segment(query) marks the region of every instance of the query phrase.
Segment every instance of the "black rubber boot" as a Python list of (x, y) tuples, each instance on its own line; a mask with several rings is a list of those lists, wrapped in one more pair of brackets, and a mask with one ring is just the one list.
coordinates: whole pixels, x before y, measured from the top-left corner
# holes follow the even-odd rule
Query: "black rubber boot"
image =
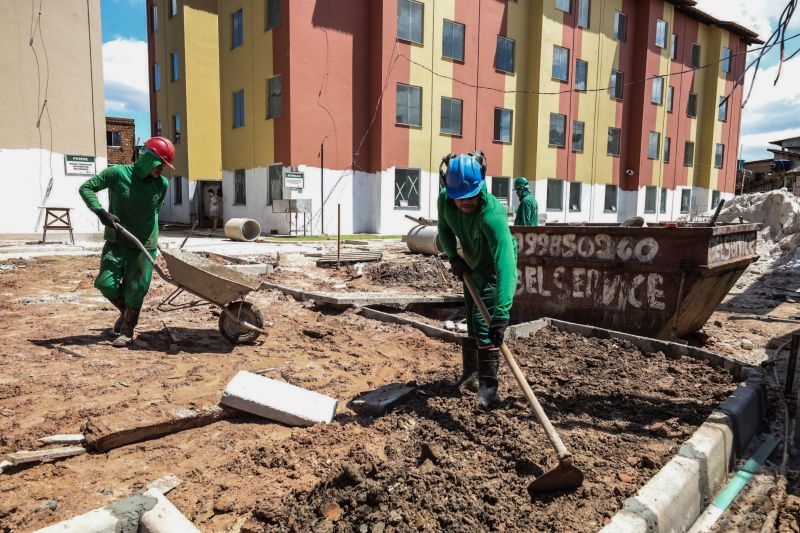
[(497, 391), (498, 385), (498, 376), (500, 352), (497, 348), (492, 347), (490, 348), (479, 348), (478, 353), (478, 360), (480, 387), (477, 396), (477, 401), (480, 407), (484, 409), (489, 409), (500, 401)]
[(119, 336), (112, 342), (112, 346), (117, 347), (124, 347), (129, 346), (133, 339), (134, 331), (138, 323), (140, 311), (139, 309), (133, 310), (135, 309), (126, 308), (123, 322)]
[(462, 373), (460, 378), (456, 380), (448, 382), (448, 385), (452, 387), (461, 387), (462, 385), (468, 390), (474, 392), (478, 390), (478, 351), (477, 340), (471, 337), (467, 337), (462, 344)]
[(119, 335), (121, 331), (122, 324), (123, 324), (126, 306), (123, 298), (119, 298), (110, 302), (120, 311), (120, 315), (114, 324), (113, 329), (114, 334)]

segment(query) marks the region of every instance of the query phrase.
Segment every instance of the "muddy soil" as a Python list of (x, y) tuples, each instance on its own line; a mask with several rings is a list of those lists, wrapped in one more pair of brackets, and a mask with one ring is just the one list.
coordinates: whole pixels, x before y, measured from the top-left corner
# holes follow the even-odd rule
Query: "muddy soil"
[(392, 262), (382, 262), (369, 265), (365, 268), (365, 275), (369, 281), (385, 286), (395, 286), (410, 287), (422, 291), (426, 290), (448, 292), (457, 292), (461, 290), (461, 283), (457, 282), (450, 271), (448, 266), (436, 257), (416, 256), (420, 257), (404, 263)]
[(298, 491), (286, 505), (263, 504), (254, 512), (264, 531), (407, 531), (415, 528), (433, 531), (596, 531), (621, 507), (622, 503), (667, 462), (694, 430), (735, 387), (729, 374), (692, 359), (669, 360), (661, 353), (645, 354), (626, 342), (591, 339), (546, 329), (533, 340), (513, 341), (511, 348), (586, 477), (584, 487), (569, 493), (531, 497), (526, 488), (535, 477), (557, 465), (552, 450), (508, 372), (502, 372), (501, 389), (506, 398), (498, 409), (487, 413), (474, 409), (472, 398), (455, 393), (437, 381), (449, 376), (439, 371), (419, 378), (420, 388), (404, 406), (372, 424), (371, 429), (392, 436), (386, 444), (367, 442), (355, 446), (341, 463), (334, 466), (331, 478), (317, 485), (310, 493)]

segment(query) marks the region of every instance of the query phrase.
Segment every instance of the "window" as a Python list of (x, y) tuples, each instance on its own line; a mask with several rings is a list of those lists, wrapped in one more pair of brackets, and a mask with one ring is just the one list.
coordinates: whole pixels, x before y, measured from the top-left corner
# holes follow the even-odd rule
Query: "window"
[(172, 17), (176, 16), (178, 11), (177, 6), (177, 0), (170, 0), (170, 17)]
[(732, 53), (730, 49), (726, 47), (727, 48), (723, 48), (721, 67), (723, 73), (729, 73), (731, 68), (731, 59)]
[(691, 205), (691, 189), (685, 189), (681, 191), (681, 200), (680, 213), (689, 213)]
[(578, 121), (573, 121), (572, 140), (572, 150), (575, 152), (584, 152), (584, 144), (585, 126), (584, 122)]
[(500, 142), (511, 142), (512, 138), (512, 130), (513, 114), (512, 110), (499, 108), (495, 108), (494, 113), (494, 140)]
[(684, 159), (684, 165), (689, 166), (693, 166), (694, 152), (694, 146), (695, 148), (694, 142), (687, 141), (685, 144)]
[(421, 108), (422, 88), (420, 87), (397, 83), (397, 90), (396, 117), (396, 123), (401, 125), (418, 126), (422, 126), (421, 115)]
[(667, 112), (673, 112), (674, 100), (674, 87), (672, 86), (668, 86), (667, 91), (667, 105), (666, 103)]
[(627, 15), (619, 11), (615, 12), (614, 22), (613, 37), (620, 41), (625, 41), (627, 34)]
[(245, 169), (236, 169), (234, 172), (234, 205), (246, 205), (246, 184)]
[(154, 136), (161, 136), (162, 134), (162, 124), (161, 120), (156, 120), (154, 124)]
[(412, 0), (398, 0), (398, 24), (397, 37), (402, 40), (419, 43), (423, 43), (423, 23), (424, 5), (420, 2)]
[(272, 119), (282, 117), (282, 79), (280, 75), (267, 79), (267, 93), (268, 97), (267, 106), (267, 119)]
[(658, 47), (662, 48), (666, 48), (667, 42), (667, 22), (663, 20), (658, 19), (656, 23), (656, 30), (655, 43)]
[(173, 137), (173, 142), (176, 144), (180, 142), (181, 136), (181, 118), (179, 113), (177, 113), (172, 115)]
[(157, 62), (153, 66), (153, 74), (154, 92), (158, 92), (161, 86), (160, 81), (160, 66)]
[(179, 61), (179, 56), (177, 51), (170, 53), (171, 73), (171, 81), (175, 81), (179, 80), (180, 76)]
[(606, 185), (605, 189), (604, 204), (604, 213), (617, 213), (617, 203), (618, 189), (617, 185)]
[(395, 168), (395, 208), (420, 208), (420, 169), (407, 169)]
[(107, 131), (107, 147), (121, 147), (121, 133), (117, 131)]
[(687, 106), (687, 116), (693, 118), (697, 117), (697, 94), (693, 93), (689, 93), (688, 97)]
[(280, 25), (280, 0), (267, 0), (266, 3), (265, 26), (265, 31), (273, 29)]
[(242, 45), (244, 40), (243, 15), (242, 9), (240, 9), (231, 15), (232, 29), (231, 44), (231, 48), (234, 49)]
[(181, 205), (182, 203), (183, 191), (182, 180), (181, 176), (174, 176), (173, 179), (174, 203), (174, 205)]
[(570, 6), (571, 0), (555, 0), (555, 7), (559, 10), (568, 13), (570, 12)]
[(652, 90), (651, 101), (653, 104), (660, 105), (663, 103), (663, 98), (664, 78), (660, 77), (652, 79)]
[(151, 7), (151, 32), (153, 33), (157, 32), (159, 27), (158, 12), (158, 5), (154, 3)]
[(716, 209), (719, 204), (721, 199), (721, 195), (720, 191), (716, 190), (712, 191), (712, 198), (711, 209)]
[(268, 205), (273, 203), (276, 200), (283, 200), (283, 168), (281, 164), (276, 164), (268, 166)]
[(616, 70), (612, 70), (610, 84), (610, 93), (612, 98), (619, 100), (623, 100), (623, 95), (624, 77), (622, 72)]
[(715, 149), (715, 168), (719, 168), (719, 169), (723, 168), (724, 164), (724, 158), (725, 148), (724, 144), (717, 143)]
[(590, 16), (590, 0), (578, 0), (578, 21), (577, 25), (581, 28), (589, 28)]
[(497, 198), (505, 207), (509, 206), (510, 200), (510, 177), (491, 177), (491, 194)]
[(562, 180), (554, 179), (547, 179), (547, 188), (546, 209), (549, 211), (561, 211), (563, 208), (563, 186), (564, 182)]
[(646, 186), (645, 189), (645, 195), (644, 212), (649, 214), (656, 213), (656, 202), (657, 188), (654, 186)]
[(462, 133), (462, 112), (463, 104), (462, 100), (453, 98), (441, 97), (441, 104), (440, 131), (444, 134), (460, 136)]
[(566, 115), (554, 113), (550, 113), (549, 142), (549, 146), (563, 147), (565, 146), (566, 132)]
[(723, 95), (720, 99), (718, 117), (718, 121), (727, 121), (728, 115), (728, 98)]
[(244, 90), (240, 90), (233, 93), (233, 128), (238, 128), (243, 127), (245, 122), (244, 107)]
[(649, 132), (648, 145), (648, 158), (651, 159), (658, 160), (659, 158), (661, 146), (660, 148), (661, 133), (657, 132), (653, 132)]
[(501, 36), (497, 36), (497, 40), (495, 64), (496, 70), (503, 72), (510, 73), (514, 73), (514, 47), (515, 43), (513, 40), (505, 38)]
[(677, 58), (678, 36), (676, 34), (672, 34), (671, 39), (671, 52), (670, 59), (673, 60), (677, 59)]
[(554, 45), (553, 50), (552, 78), (557, 80), (564, 81), (568, 81), (569, 50), (560, 46)]
[(696, 68), (700, 68), (700, 58), (701, 50), (700, 45), (696, 43), (692, 43), (691, 56), (691, 67)]
[(607, 154), (613, 156), (620, 156), (620, 139), (621, 129), (613, 127), (609, 127), (608, 133)]
[(664, 147), (663, 158), (665, 163), (669, 163), (670, 161), (671, 143), (671, 139), (670, 137), (666, 137), (664, 141)]
[(459, 61), (464, 61), (465, 26), (462, 24), (445, 20), (443, 30), (443, 43), (442, 41), (443, 56), (449, 58)]
[(576, 60), (575, 83), (575, 87), (577, 91), (586, 91), (587, 89), (588, 66), (588, 62), (581, 60)]
[(582, 184), (579, 182), (570, 182), (569, 187), (569, 203), (568, 207), (570, 212), (581, 212)]
[(667, 212), (667, 206), (668, 192), (667, 188), (661, 188), (660, 195), (661, 193), (660, 200), (659, 212), (663, 214)]

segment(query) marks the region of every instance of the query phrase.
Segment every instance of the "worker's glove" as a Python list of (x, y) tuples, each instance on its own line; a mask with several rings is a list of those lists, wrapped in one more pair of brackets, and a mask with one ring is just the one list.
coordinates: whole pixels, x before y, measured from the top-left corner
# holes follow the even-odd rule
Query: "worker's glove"
[(489, 338), (494, 346), (498, 348), (503, 344), (505, 332), (509, 324), (509, 319), (493, 319), (489, 327)]
[(99, 210), (95, 212), (102, 224), (109, 227), (113, 227), (121, 221), (117, 216), (110, 213), (103, 209), (99, 209)]
[(463, 280), (465, 274), (470, 274), (471, 270), (463, 258), (457, 256), (450, 260), (450, 264), (452, 272), (457, 279)]

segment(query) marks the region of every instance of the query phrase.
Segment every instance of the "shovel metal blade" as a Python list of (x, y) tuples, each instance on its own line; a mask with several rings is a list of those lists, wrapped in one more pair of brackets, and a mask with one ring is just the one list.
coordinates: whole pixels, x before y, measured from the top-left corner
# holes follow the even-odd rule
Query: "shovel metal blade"
[(554, 492), (573, 490), (581, 486), (584, 479), (584, 475), (582, 471), (567, 461), (562, 461), (556, 468), (538, 477), (529, 485), (528, 490), (531, 495)]

